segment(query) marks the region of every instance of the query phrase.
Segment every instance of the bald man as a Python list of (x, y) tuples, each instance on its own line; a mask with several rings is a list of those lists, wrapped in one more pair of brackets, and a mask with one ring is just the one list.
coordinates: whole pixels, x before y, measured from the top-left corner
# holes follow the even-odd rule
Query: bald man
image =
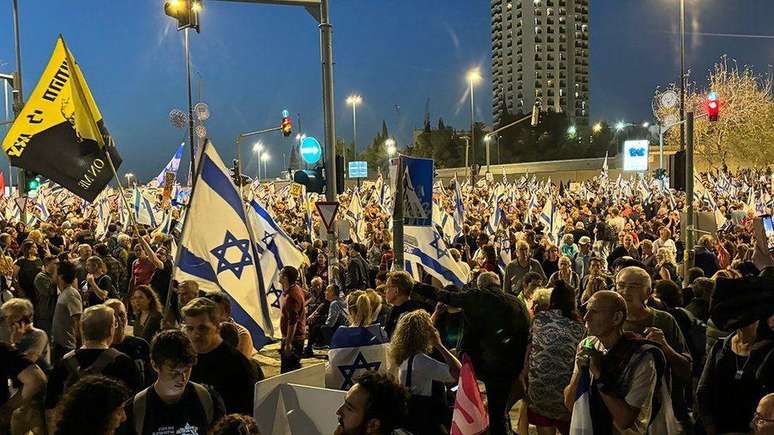
[(662, 351), (655, 345), (633, 334), (624, 332), (624, 325), (628, 312), (626, 302), (622, 296), (612, 291), (603, 290), (595, 293), (589, 300), (584, 319), (589, 337), (581, 342), (576, 357), (576, 366), (569, 385), (564, 390), (566, 406), (575, 412), (574, 407), (577, 389), (582, 377), (589, 376), (591, 381), (589, 395), (591, 410), (598, 410), (591, 415), (595, 432), (636, 434), (653, 433), (673, 433), (676, 423), (663, 408), (652, 419), (654, 395), (660, 394), (659, 403), (666, 403), (660, 387), (666, 367), (666, 361)]
[(754, 435), (774, 435), (774, 393), (770, 393), (762, 398), (757, 407), (751, 426)]

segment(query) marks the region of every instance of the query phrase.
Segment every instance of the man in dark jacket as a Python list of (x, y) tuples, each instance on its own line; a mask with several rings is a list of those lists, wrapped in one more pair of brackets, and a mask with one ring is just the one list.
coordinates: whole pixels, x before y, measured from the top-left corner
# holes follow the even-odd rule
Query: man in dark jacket
[(419, 283), (414, 283), (413, 292), (432, 300), (444, 303), (452, 307), (461, 308), (464, 318), (463, 342), (460, 351), (469, 354), (479, 379), (485, 383), (489, 404), (488, 408), (491, 435), (510, 434), (508, 413), (513, 404), (520, 398), (513, 391), (522, 368), (528, 340), (529, 320), (526, 310), (516, 297), (503, 292), (498, 276), (492, 272), (483, 272), (477, 279), (477, 288), (462, 292), (450, 292)]
[(700, 268), (704, 271), (704, 276), (708, 277), (712, 277), (720, 268), (717, 256), (711, 251), (713, 240), (712, 236), (708, 235), (704, 235), (699, 238), (697, 245), (694, 249), (695, 254), (694, 265)]
[(361, 255), (359, 248), (355, 243), (348, 248), (349, 262), (347, 267), (346, 284), (346, 292), (348, 293), (354, 290), (362, 290), (369, 287), (369, 280), (368, 265)]

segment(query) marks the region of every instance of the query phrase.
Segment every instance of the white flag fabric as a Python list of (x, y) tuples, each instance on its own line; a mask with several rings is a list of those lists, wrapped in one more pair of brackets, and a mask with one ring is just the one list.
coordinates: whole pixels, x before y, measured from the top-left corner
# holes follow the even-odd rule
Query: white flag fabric
[[(454, 284), (461, 289), (468, 280), (468, 277), (449, 253), (448, 248), (442, 237), (434, 227), (405, 226), (404, 231), (404, 261), (414, 263), (414, 265), (422, 265), (423, 270), (436, 278), (444, 285)], [(417, 269), (412, 266), (412, 270)]]
[(383, 372), (387, 372), (389, 338), (383, 328), (379, 324), (366, 327), (339, 327), (332, 337), (330, 349), (328, 353), (329, 362), (326, 366), (325, 384), (327, 389), (348, 390), (356, 381), (358, 376), (368, 370)]
[(279, 281), (279, 271), (285, 266), (292, 266), (298, 268), (308, 263), (308, 258), (302, 251), (297, 248), (290, 237), (273, 219), (268, 212), (257, 200), (253, 199), (249, 204), (247, 210), (247, 218), (254, 237), (256, 250), (259, 256), (263, 282), (269, 307), (269, 314), (275, 329), (273, 333), (273, 337), (280, 337), (279, 325), (280, 313), (280, 299), (282, 295), (282, 291)]
[(159, 186), (164, 186), (165, 180), (165, 176), (166, 172), (172, 172), (176, 174), (178, 170), (182, 157), (184, 145), (186, 143), (182, 142), (179, 146), (175, 154), (165, 167), (159, 174), (155, 179)]
[(155, 211), (155, 202), (147, 196), (141, 192), (139, 188), (135, 185), (133, 192), (132, 202), (135, 219), (138, 224), (146, 225), (153, 228), (158, 227), (161, 219), (160, 218)]
[(346, 218), (351, 221), (353, 230), (353, 241), (360, 243), (365, 243), (365, 222), (363, 210), (358, 193), (356, 190), (352, 195), (350, 203), (345, 215)]
[(97, 224), (95, 231), (95, 240), (102, 240), (108, 232), (108, 226), (110, 225), (111, 221), (110, 209), (107, 197), (103, 197), (97, 204), (97, 215), (98, 219)]
[(266, 296), (262, 291), (256, 257), (243, 205), (237, 189), (231, 180), (227, 169), (211, 143), (207, 142), (201, 159), (194, 191), (192, 195), (181, 238), (174, 276), (178, 281), (195, 280), (201, 289), (207, 291), (223, 290), (231, 299), (232, 316), (236, 322), (246, 327), (251, 333), (255, 347), (260, 348), (267, 342), (266, 336), (273, 331)]

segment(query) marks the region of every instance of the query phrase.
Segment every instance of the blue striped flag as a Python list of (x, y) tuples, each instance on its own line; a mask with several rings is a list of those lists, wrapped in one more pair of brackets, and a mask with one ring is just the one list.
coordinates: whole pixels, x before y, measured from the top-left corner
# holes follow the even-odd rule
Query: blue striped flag
[(383, 372), (387, 372), (389, 338), (381, 326), (377, 324), (366, 327), (339, 327), (333, 335), (328, 355), (329, 361), (326, 367), (325, 383), (326, 388), (342, 390), (348, 390), (356, 381), (361, 374), (368, 370)]
[(176, 174), (178, 170), (182, 157), (184, 145), (186, 143), (182, 142), (179, 146), (175, 154), (165, 167), (155, 179), (159, 186), (164, 186), (165, 182), (165, 176), (166, 172), (172, 172)]
[(231, 300), (232, 316), (236, 322), (246, 327), (251, 333), (255, 347), (260, 348), (268, 342), (267, 336), (273, 329), (256, 255), (242, 202), (237, 189), (231, 180), (227, 169), (211, 143), (207, 142), (198, 168), (198, 174), (180, 241), (175, 270), (175, 280), (195, 280), (201, 289), (207, 291), (223, 290)]

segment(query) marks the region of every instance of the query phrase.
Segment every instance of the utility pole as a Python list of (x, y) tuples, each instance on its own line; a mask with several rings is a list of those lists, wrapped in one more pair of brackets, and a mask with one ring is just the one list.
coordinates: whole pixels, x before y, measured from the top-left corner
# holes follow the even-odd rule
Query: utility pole
[[(193, 112), (192, 95), (191, 72), (189, 37), (190, 26), (189, 28), (184, 28), (185, 52), (187, 75), (188, 108), (188, 131), (190, 155), (191, 160), (190, 165), (192, 174), (196, 174), (195, 161), (194, 133), (193, 131), (194, 127)], [(194, 183), (196, 176), (192, 176), (192, 183)]]
[(687, 126), (683, 124), (686, 115), (685, 112), (685, 102), (684, 104), (685, 96), (685, 0), (680, 0), (680, 119), (681, 123), (680, 128), (680, 150), (684, 150), (686, 146), (685, 130)]
[(684, 271), (683, 276), (687, 279), (689, 269), (693, 266), (694, 260), (694, 211), (693, 207), (694, 187), (694, 113), (689, 111), (686, 115), (686, 171), (685, 171), (687, 214), (686, 212), (685, 237), (685, 251), (683, 260), (684, 266)]
[[(326, 201), (333, 202), (337, 201), (336, 188), (336, 143), (334, 109), (333, 55), (332, 48), (332, 26), (329, 21), (328, 0), (320, 0), (320, 34), (323, 102), (325, 134), (326, 197)], [(334, 226), (328, 232), (327, 236), (328, 246), (328, 273), (332, 280), (335, 275), (335, 270), (338, 266), (337, 240)]]
[[(16, 72), (14, 76), (13, 84), (14, 88), (13, 93), (13, 107), (15, 118), (19, 115), (23, 108), (24, 104), (22, 80), (22, 69), (20, 39), (19, 14), (18, 9), (18, 0), (13, 0), (14, 35), (15, 41), (16, 67)], [(17, 185), (19, 196), (26, 194), (26, 177), (23, 169), (19, 168), (17, 174)], [(24, 222), (24, 210), (22, 210), (22, 219)]]

